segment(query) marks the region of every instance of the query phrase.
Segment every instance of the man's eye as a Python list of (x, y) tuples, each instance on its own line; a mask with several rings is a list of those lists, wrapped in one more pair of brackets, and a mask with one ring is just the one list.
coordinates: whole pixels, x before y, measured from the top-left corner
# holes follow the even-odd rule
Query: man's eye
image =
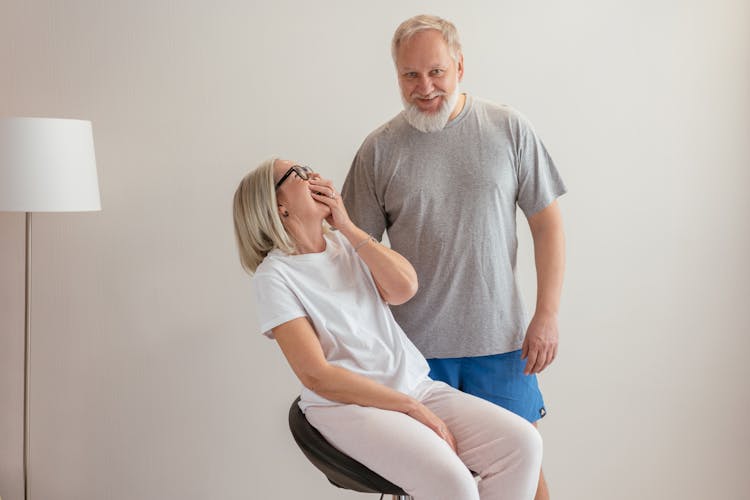
[(443, 74), (445, 70), (441, 69), (433, 69), (430, 73), (434, 76), (439, 76)]
[(405, 79), (406, 78), (408, 78), (412, 79), (417, 77), (417, 76), (416, 72), (408, 72), (404, 74)]

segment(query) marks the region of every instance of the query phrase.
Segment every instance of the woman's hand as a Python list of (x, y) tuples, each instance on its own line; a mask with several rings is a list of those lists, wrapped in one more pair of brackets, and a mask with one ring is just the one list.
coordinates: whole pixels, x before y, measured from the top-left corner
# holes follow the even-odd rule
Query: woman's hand
[(331, 181), (320, 177), (319, 174), (312, 174), (308, 179), (308, 186), (314, 200), (330, 207), (330, 214), (325, 220), (332, 226), (339, 230), (354, 248), (370, 270), (381, 298), (391, 305), (403, 304), (416, 294), (418, 286), (416, 272), (413, 267), (404, 257), (387, 247), (379, 244), (367, 244), (372, 237), (354, 224), (350, 219), (340, 195), (335, 190)]
[(348, 228), (352, 223), (350, 219), (340, 195), (335, 191), (332, 181), (322, 178), (317, 174), (313, 174), (308, 180), (308, 186), (315, 200), (329, 206), (332, 214), (326, 218), (326, 222), (337, 229), (344, 230)]
[(442, 439), (447, 442), (454, 452), (457, 452), (456, 442), (455, 438), (446, 425), (442, 420), (424, 405), (421, 403), (417, 403), (414, 409), (411, 410), (406, 414), (425, 425), (432, 430)]

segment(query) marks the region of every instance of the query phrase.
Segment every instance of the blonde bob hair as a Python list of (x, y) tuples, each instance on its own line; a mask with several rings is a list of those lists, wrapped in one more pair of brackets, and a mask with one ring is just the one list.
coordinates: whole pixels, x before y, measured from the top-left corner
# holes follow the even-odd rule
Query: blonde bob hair
[(457, 29), (454, 24), (449, 21), (439, 17), (431, 15), (418, 15), (404, 21), (399, 25), (394, 34), (391, 45), (392, 56), (394, 63), (397, 63), (397, 54), (399, 46), (419, 32), (432, 29), (439, 31), (447, 45), (450, 55), (455, 62), (459, 62), (459, 57), (461, 53), (461, 46)]
[(234, 194), (233, 205), (233, 214), (235, 235), (238, 247), (241, 264), (245, 271), (252, 275), (263, 260), (272, 249), (278, 248), (287, 253), (295, 252), (295, 244), (284, 228), (277, 209), (277, 200), (275, 190), (273, 166), (278, 157), (271, 157), (263, 162), (243, 178)]

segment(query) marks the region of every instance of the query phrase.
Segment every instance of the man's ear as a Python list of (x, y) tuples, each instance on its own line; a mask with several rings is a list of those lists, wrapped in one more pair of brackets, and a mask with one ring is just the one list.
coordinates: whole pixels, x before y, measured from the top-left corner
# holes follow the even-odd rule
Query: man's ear
[(463, 54), (459, 51), (457, 63), (457, 67), (458, 81), (461, 82), (463, 77), (464, 69), (464, 59)]

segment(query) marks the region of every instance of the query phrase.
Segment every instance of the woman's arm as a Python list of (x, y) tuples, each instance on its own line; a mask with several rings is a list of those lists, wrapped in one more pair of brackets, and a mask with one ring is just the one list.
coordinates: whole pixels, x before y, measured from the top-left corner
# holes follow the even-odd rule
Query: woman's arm
[(273, 328), (274, 335), (291, 368), (305, 387), (327, 399), (342, 403), (373, 407), (404, 413), (419, 421), (431, 429), (455, 449), (455, 440), (443, 421), (417, 400), (411, 397), (365, 377), (340, 367), (330, 365), (325, 358), (320, 343), (308, 318), (298, 318)]
[(313, 196), (316, 200), (329, 206), (332, 214), (326, 219), (330, 224), (338, 229), (349, 241), (355, 248), (360, 256), (367, 265), (371, 273), (382, 298), (388, 303), (394, 305), (403, 304), (417, 294), (418, 284), (416, 272), (410, 262), (398, 253), (373, 240), (369, 241), (369, 235), (355, 225), (350, 219), (340, 196), (334, 190), (331, 181), (315, 176), (309, 180), (309, 186)]
[(370, 236), (352, 223), (344, 228), (339, 228), (340, 232), (357, 248), (357, 252), (369, 268), (381, 296), (388, 304), (397, 305), (405, 303), (417, 293), (418, 283), (416, 272), (410, 262), (400, 254), (374, 240), (368, 241)]

